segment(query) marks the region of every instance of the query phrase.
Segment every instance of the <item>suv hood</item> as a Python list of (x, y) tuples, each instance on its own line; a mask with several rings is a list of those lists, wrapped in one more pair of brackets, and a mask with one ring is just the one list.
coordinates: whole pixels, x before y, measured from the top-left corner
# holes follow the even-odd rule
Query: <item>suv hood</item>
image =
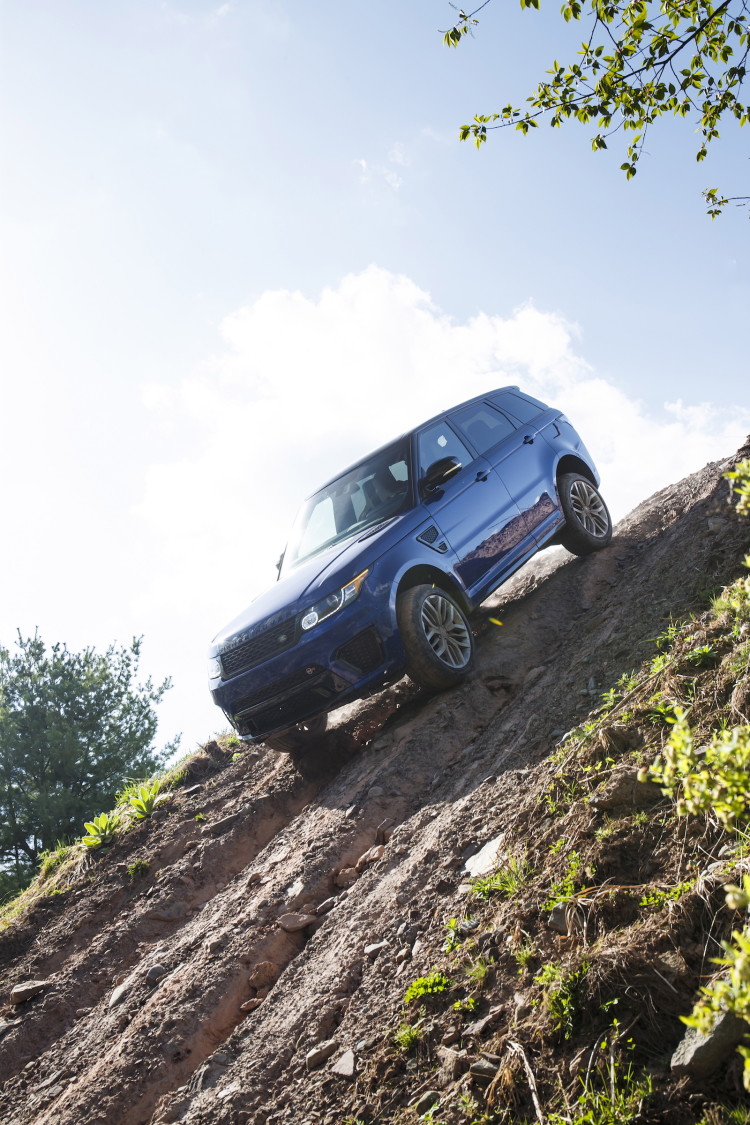
[(416, 509), (412, 509), (336, 544), (299, 567), (254, 600), (249, 607), (216, 635), (211, 643), (211, 655), (218, 654), (231, 642), (232, 647), (306, 609), (309, 605), (347, 583), (359, 573), (373, 564), (386, 547), (403, 537), (424, 520), (424, 514), (419, 504)]

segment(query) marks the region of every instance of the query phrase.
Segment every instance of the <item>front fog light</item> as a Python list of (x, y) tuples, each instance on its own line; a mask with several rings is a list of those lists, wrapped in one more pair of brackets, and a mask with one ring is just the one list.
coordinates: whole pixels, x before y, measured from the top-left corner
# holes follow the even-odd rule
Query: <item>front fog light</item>
[(346, 605), (355, 600), (368, 573), (367, 569), (339, 590), (311, 606), (301, 617), (300, 626), (306, 632), (335, 613)]

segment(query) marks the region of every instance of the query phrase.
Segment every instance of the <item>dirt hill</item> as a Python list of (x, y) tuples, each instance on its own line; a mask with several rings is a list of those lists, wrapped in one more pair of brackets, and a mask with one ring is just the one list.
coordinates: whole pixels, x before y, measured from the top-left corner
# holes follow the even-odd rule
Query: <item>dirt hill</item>
[[(651, 760), (666, 736), (660, 700), (684, 702), (705, 726), (734, 707), (734, 722), (750, 722), (746, 661), (738, 672), (729, 626), (709, 610), (710, 595), (739, 575), (750, 528), (734, 511), (722, 475), (736, 458), (708, 467), (646, 501), (618, 526), (610, 548), (583, 560), (553, 551), (534, 560), (478, 614), (479, 670), (466, 685), (430, 699), (405, 682), (348, 711), (297, 773), (282, 755), (220, 739), (195, 754), (167, 803), (100, 852), (68, 860), (37, 887), (0, 935), (0, 1120), (15, 1125), (144, 1125), (148, 1123), (417, 1123), (563, 1122), (592, 1110), (586, 1121), (721, 1122), (743, 1101), (740, 1061), (733, 1052), (707, 1072), (669, 1067), (696, 995), (733, 924), (720, 885), (739, 877), (730, 839), (712, 817), (677, 818), (673, 802), (634, 780), (638, 765)], [(623, 681), (602, 709), (602, 693), (655, 656), (660, 634), (675, 657)], [(464, 865), (484, 849), (486, 876), (472, 883)], [(28, 999), (10, 1003), (12, 988), (34, 980)]]

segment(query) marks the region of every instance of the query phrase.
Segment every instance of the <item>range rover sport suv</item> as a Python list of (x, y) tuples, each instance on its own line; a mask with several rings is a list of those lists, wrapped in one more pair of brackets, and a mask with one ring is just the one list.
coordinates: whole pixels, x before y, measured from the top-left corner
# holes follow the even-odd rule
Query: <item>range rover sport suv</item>
[(372, 694), (407, 673), (418, 685), (438, 691), (458, 682), (472, 670), (475, 652), (469, 614), (540, 548), (557, 542), (579, 556), (605, 547), (611, 539), (611, 518), (598, 490), (599, 476), (586, 447), (566, 416), (510, 386), (491, 391), (445, 411), (346, 469), (310, 496), (300, 509), (279, 566), (279, 581), (214, 638), (208, 655), (211, 696), (241, 737), (293, 753), (325, 728), (327, 713), (345, 703)]

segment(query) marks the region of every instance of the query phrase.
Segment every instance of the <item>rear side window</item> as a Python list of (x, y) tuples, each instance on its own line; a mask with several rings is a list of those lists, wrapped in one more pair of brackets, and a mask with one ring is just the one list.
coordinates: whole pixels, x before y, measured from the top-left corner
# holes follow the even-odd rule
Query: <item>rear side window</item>
[(544, 404), (530, 397), (523, 397), (512, 392), (503, 392), (492, 397), (491, 401), (501, 409), (506, 410), (521, 422), (529, 422), (536, 418), (540, 412), (548, 409)]
[(463, 467), (474, 460), (474, 456), (454, 432), (445, 420), (434, 425), (418, 434), (419, 476), (423, 477), (427, 470), (435, 461), (447, 457), (456, 457)]
[(485, 403), (478, 403), (456, 413), (453, 417), (457, 422), (462, 431), (476, 448), (481, 455), (504, 439), (515, 432), (515, 426), (504, 414)]

